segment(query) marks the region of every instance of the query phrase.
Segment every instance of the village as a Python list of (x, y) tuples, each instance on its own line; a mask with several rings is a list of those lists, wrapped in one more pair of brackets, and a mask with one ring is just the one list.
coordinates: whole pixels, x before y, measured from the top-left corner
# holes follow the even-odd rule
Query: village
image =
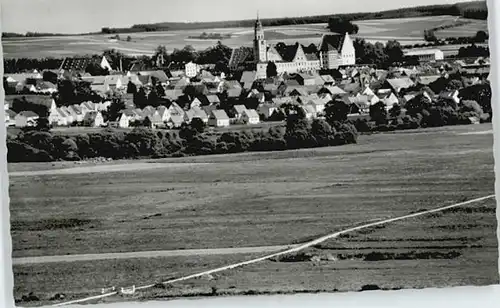
[[(177, 129), (197, 118), (210, 127), (227, 127), (234, 124), (254, 125), (264, 121), (284, 121), (283, 106), (292, 105), (300, 106), (308, 119), (324, 118), (326, 105), (334, 100), (344, 102), (349, 108), (349, 117), (370, 119), (370, 107), (382, 103), (389, 117), (390, 110), (395, 106), (405, 112), (405, 104), (421, 94), (431, 102), (449, 101), (456, 105), (460, 104), (461, 98), (459, 93), (463, 88), (486, 83), (490, 65), (488, 57), (471, 57), (464, 59), (445, 59), (440, 49), (407, 50), (404, 55), (418, 61), (418, 65), (406, 66), (401, 65), (382, 70), (372, 65), (356, 64), (356, 54), (352, 38), (348, 35), (324, 35), (316, 51), (298, 43), (289, 46), (282, 44), (271, 46), (267, 44), (261, 22), (257, 20), (255, 24), (254, 48), (244, 47), (232, 50), (227, 72), (214, 70), (215, 64), (202, 65), (191, 62), (171, 66), (166, 70), (156, 69), (144, 70), (143, 66), (134, 64), (130, 68), (112, 67), (110, 58), (104, 55), (100, 58), (66, 58), (58, 70), (34, 71), (5, 75), (3, 83), (13, 90), (5, 97), (4, 108), (6, 113), (5, 122), (6, 127), (35, 127), (41, 118), (47, 118), (50, 127), (109, 127), (126, 128), (140, 126), (156, 129)], [(86, 83), (93, 94), (92, 99), (78, 103), (58, 105), (55, 99), (59, 91), (57, 84), (63, 79), (69, 79), (76, 83)], [(443, 80), (449, 83), (450, 76), (460, 76), (459, 84), (451, 88), (439, 87)], [(91, 64), (110, 73), (107, 75), (92, 75), (85, 70)], [(33, 105), (45, 106), (47, 113), (40, 114)], [(471, 123), (481, 120), (475, 117)]]

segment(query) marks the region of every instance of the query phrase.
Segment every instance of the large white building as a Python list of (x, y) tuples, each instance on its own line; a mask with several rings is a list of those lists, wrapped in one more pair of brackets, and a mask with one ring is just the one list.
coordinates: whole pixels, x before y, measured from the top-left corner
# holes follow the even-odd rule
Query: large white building
[(404, 52), (405, 57), (406, 56), (413, 56), (417, 57), (420, 62), (427, 62), (444, 60), (444, 52), (439, 49), (421, 49), (419, 50), (408, 50)]
[(273, 46), (267, 44), (264, 33), (261, 21), (257, 18), (254, 29), (254, 33), (253, 50), (243, 47), (234, 49), (228, 66), (232, 69), (240, 68), (242, 63), (248, 63), (250, 58), (256, 66), (256, 79), (267, 78), (267, 67), (270, 61), (275, 64), (278, 75), (285, 73), (293, 74), (302, 72), (315, 71), (321, 68), (328, 69), (336, 69), (340, 66), (350, 65), (354, 65), (356, 60), (353, 42), (347, 33), (345, 36), (337, 35), (324, 35), (319, 45), (319, 52), (315, 48), (305, 47), (298, 43), (291, 45), (287, 45), (280, 43)]
[(254, 60), (256, 64), (257, 78), (267, 78), (267, 67), (269, 62), (273, 62), (276, 66), (277, 72), (278, 74), (287, 73), (295, 73), (316, 70), (320, 69), (320, 61), (315, 53), (306, 53), (303, 47), (299, 43), (289, 46), (278, 45), (269, 47), (265, 39), (262, 24), (258, 18), (255, 23), (254, 34)]
[(341, 66), (347, 66), (356, 64), (356, 55), (354, 46), (353, 42), (348, 33), (346, 33), (343, 37), (339, 35), (323, 35), (321, 42), (319, 46), (320, 62), (321, 68), (326, 69), (337, 69)]

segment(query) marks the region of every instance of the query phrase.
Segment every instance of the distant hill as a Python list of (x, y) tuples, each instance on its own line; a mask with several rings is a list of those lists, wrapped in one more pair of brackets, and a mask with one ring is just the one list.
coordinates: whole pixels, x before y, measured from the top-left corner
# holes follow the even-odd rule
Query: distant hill
[[(275, 26), (301, 24), (326, 23), (333, 17), (339, 17), (349, 21), (373, 19), (383, 19), (402, 18), (445, 15), (460, 16), (466, 18), (487, 20), (488, 12), (486, 1), (471, 1), (453, 4), (422, 6), (368, 13), (337, 14), (287, 18), (279, 18), (261, 19), (263, 26)], [(250, 20), (219, 21), (215, 22), (195, 22), (191, 23), (171, 22), (167, 22), (148, 24), (138, 24), (125, 28), (102, 28), (100, 33), (109, 34), (121, 33), (144, 32), (166, 31), (173, 30), (192, 30), (218, 28), (253, 27), (255, 20)], [(3, 37), (10, 36), (27, 36), (22, 34), (3, 33)], [(37, 36), (36, 33), (30, 33), (30, 36)], [(52, 34), (43, 34), (44, 37)]]
[[(481, 19), (487, 19), (488, 13), (486, 1), (472, 1), (454, 4), (423, 6), (368, 13), (338, 14), (288, 18), (279, 18), (261, 19), (263, 26), (272, 26), (319, 23), (327, 23), (330, 18), (337, 17), (352, 21), (356, 20), (401, 18), (444, 15), (461, 16), (466, 18)], [(139, 32), (204, 29), (216, 28), (253, 27), (255, 20), (250, 20), (221, 21), (213, 22), (197, 22), (189, 23), (167, 22), (148, 24), (138, 24), (128, 28), (103, 28), (101, 33), (116, 33)]]

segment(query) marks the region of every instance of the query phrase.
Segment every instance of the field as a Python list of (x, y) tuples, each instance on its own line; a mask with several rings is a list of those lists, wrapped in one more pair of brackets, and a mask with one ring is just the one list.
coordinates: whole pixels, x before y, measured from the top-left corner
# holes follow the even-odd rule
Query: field
[[(224, 28), (222, 29), (191, 30), (145, 33), (121, 34), (121, 41), (110, 41), (111, 35), (98, 35), (28, 38), (9, 38), (3, 40), (4, 56), (8, 58), (33, 57), (59, 57), (100, 53), (106, 49), (114, 48), (128, 55), (151, 55), (158, 45), (165, 45), (170, 53), (175, 48), (182, 48), (188, 44), (200, 50), (214, 45), (218, 40), (189, 39), (190, 36), (199, 36), (202, 32), (213, 33), (232, 34), (231, 38), (223, 40), (223, 43), (231, 47), (251, 46), (253, 38), (253, 28)], [(359, 33), (354, 36), (363, 38), (371, 42), (379, 41), (384, 43), (389, 40), (399, 40), (403, 45), (410, 44), (423, 43), (423, 30), (460, 21), (467, 20), (450, 16), (427, 17), (360, 21), (355, 22), (360, 28)], [(298, 41), (305, 45), (313, 44), (319, 44), (322, 35), (329, 32), (325, 24), (307, 24), (265, 28), (265, 37), (271, 45), (280, 42), (292, 44)], [(473, 35), (478, 30), (487, 30), (487, 21), (469, 20), (474, 23), (470, 25), (448, 29), (437, 34), (445, 36), (464, 36)], [(130, 43), (125, 40), (128, 35), (132, 36)]]
[[(358, 145), (269, 153), (248, 153), (158, 160), (114, 162), (110, 165), (64, 169), (60, 164), (9, 164), (13, 258), (38, 256), (97, 253), (267, 246), (296, 244), (368, 221), (403, 215), (493, 194), (494, 183), (491, 124), (398, 132), (360, 136)], [(305, 290), (356, 290), (367, 283), (386, 288), (405, 288), (467, 284), (484, 285), (498, 282), (497, 265), (495, 203), (490, 201), (446, 213), (393, 223), (365, 234), (354, 234), (305, 252), (344, 260), (340, 262), (323, 261), (279, 262), (268, 261), (219, 274), (209, 282), (189, 281), (170, 288), (154, 288), (136, 296), (155, 297), (186, 295), (210, 295), (214, 288), (221, 294), (243, 294), (250, 292), (287, 292)], [(16, 299), (32, 291), (45, 301), (59, 291), (72, 298), (88, 294), (98, 294), (101, 286), (155, 283), (172, 277), (251, 258), (254, 254), (241, 254), (88, 261), (78, 261), (78, 274), (68, 270), (69, 262), (14, 265)], [(400, 260), (363, 261), (367, 254), (372, 252)]]

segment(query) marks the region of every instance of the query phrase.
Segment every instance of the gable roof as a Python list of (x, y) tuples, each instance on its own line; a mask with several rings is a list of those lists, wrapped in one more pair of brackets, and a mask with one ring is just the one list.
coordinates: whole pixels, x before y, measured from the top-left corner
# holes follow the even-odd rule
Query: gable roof
[(321, 75), (321, 77), (325, 83), (333, 83), (335, 82), (334, 78), (330, 75)]
[(345, 35), (332, 34), (324, 34), (321, 40), (319, 50), (324, 52), (336, 50), (336, 51), (340, 51), (343, 45), (344, 39), (345, 39)]
[(28, 117), (26, 118), (31, 117), (39, 117), (39, 115), (32, 111), (22, 111), (17, 115), (19, 116)]
[(387, 79), (387, 81), (391, 87), (395, 90), (397, 90), (412, 87), (410, 86), (414, 86), (414, 82), (409, 78), (394, 78), (392, 79)]
[(11, 118), (16, 118), (14, 117), (18, 114), (13, 111), (9, 109), (8, 109), (4, 111), (6, 112), (5, 113)]
[(428, 85), (438, 80), (438, 79), (442, 77), (439, 75), (434, 75), (430, 76), (421, 76), (418, 78), (418, 82), (421, 84)]
[(259, 115), (255, 109), (246, 109), (244, 112), (248, 118), (259, 118)]
[(247, 110), (245, 106), (243, 105), (234, 105), (233, 107), (235, 111), (239, 114), (241, 114), (246, 110)]
[(210, 94), (212, 95), (206, 95), (206, 97), (209, 103), (211, 104), (215, 104), (220, 103), (220, 100), (218, 96), (214, 94)]
[(214, 111), (213, 109), (211, 115), (218, 120), (229, 120), (229, 118), (225, 111), (224, 110), (216, 109)]
[(17, 99), (18, 100), (23, 100), (24, 97), (28, 103), (29, 102), (38, 105), (42, 105), (50, 109), (54, 100), (51, 96), (41, 95), (5, 95), (5, 100), (11, 102), (12, 102)]
[(321, 89), (324, 89), (332, 95), (341, 95), (346, 94), (346, 92), (337, 86), (326, 86)]

